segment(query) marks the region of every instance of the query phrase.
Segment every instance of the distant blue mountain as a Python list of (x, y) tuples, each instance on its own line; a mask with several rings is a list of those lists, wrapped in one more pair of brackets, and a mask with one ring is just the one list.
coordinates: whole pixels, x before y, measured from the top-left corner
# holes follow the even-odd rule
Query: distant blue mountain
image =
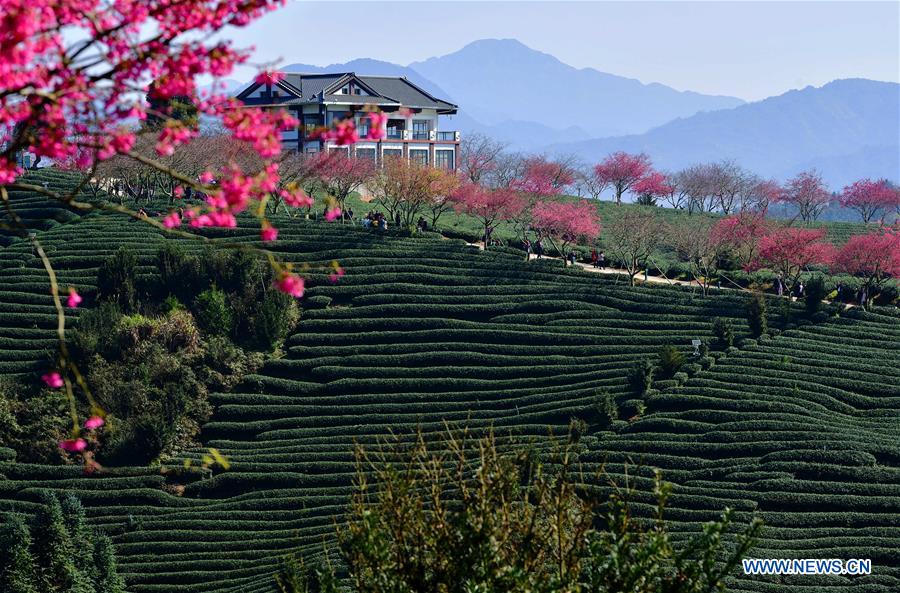
[(485, 124), (496, 125), (509, 120), (529, 121), (556, 129), (581, 128), (594, 137), (643, 132), (676, 118), (689, 116), (702, 111), (732, 108), (743, 103), (742, 99), (679, 91), (658, 83), (645, 84), (640, 81), (602, 72), (591, 68), (577, 69), (548, 54), (534, 50), (513, 39), (487, 39), (473, 42), (453, 53), (410, 64), (411, 69), (448, 90), (456, 101), (475, 119)]
[(836, 80), (821, 87), (808, 87), (731, 109), (699, 114), (670, 122), (643, 134), (596, 139), (555, 145), (550, 151), (560, 153), (576, 153), (593, 162), (614, 151), (646, 152), (659, 168), (676, 169), (695, 163), (732, 158), (746, 168), (763, 175), (783, 179), (808, 168), (817, 167), (832, 187), (836, 190), (862, 176), (885, 177), (896, 181), (900, 178), (900, 84), (862, 79)]

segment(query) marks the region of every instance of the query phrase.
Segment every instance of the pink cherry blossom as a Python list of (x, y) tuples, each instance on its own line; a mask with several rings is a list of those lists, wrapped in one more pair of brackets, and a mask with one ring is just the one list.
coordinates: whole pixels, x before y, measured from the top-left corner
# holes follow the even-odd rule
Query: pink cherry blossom
[(272, 242), (276, 241), (278, 234), (278, 229), (268, 224), (264, 224), (261, 230), (261, 239), (266, 242)]
[(333, 261), (331, 265), (332, 265), (333, 271), (329, 276), (329, 280), (333, 283), (335, 283), (341, 278), (345, 275), (345, 270), (339, 265), (337, 261)]
[(278, 71), (262, 71), (255, 77), (254, 81), (259, 84), (266, 84), (270, 85), (278, 83), (285, 78), (285, 73)]
[(95, 415), (87, 419), (84, 424), (84, 428), (88, 430), (93, 430), (101, 427), (104, 425), (104, 421), (102, 417)]
[(291, 273), (285, 272), (276, 280), (275, 287), (280, 291), (298, 298), (303, 296), (305, 288), (305, 283), (303, 279)]
[(84, 451), (87, 447), (87, 442), (82, 438), (77, 438), (75, 439), (71, 439), (59, 441), (59, 447), (64, 450), (71, 453), (75, 453)]
[(279, 194), (287, 205), (294, 207), (311, 207), (315, 201), (309, 195), (304, 192), (302, 188), (297, 187), (295, 188), (282, 190)]
[(326, 221), (331, 222), (341, 217), (342, 212), (339, 207), (334, 207), (336, 208), (331, 208), (326, 210), (324, 217)]
[(75, 288), (70, 287), (68, 292), (67, 305), (70, 308), (77, 308), (83, 300), (83, 299), (78, 293)]
[(180, 226), (182, 222), (181, 217), (177, 212), (172, 212), (163, 219), (163, 223), (164, 227), (169, 229), (176, 228)]
[(369, 124), (369, 129), (366, 138), (370, 140), (380, 140), (385, 138), (386, 134), (385, 127), (389, 116), (383, 112), (372, 112), (368, 114)]
[(203, 184), (207, 185), (213, 182), (214, 176), (212, 172), (208, 171), (205, 171), (199, 175), (198, 180)]
[(64, 381), (59, 372), (53, 372), (47, 373), (41, 376), (42, 381), (49, 387), (54, 389), (58, 389), (64, 386)]

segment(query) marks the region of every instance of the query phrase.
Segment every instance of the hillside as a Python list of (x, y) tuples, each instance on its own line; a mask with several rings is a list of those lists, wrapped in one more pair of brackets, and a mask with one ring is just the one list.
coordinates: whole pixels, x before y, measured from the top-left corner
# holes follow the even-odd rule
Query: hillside
[[(746, 336), (745, 296), (735, 292), (704, 298), (676, 287), (627, 287), (614, 278), (564, 269), (557, 262), (525, 263), (517, 250), (483, 251), (431, 234), (408, 238), (284, 217), (276, 249), (287, 260), (322, 264), (338, 258), (348, 274), (335, 285), (322, 274), (310, 274), (302, 321), (285, 345), (285, 357), (273, 360), (231, 392), (214, 394), (215, 413), (203, 431), (204, 445), (217, 447), (231, 459), (231, 470), (186, 485), (182, 497), (162, 490), (167, 479), (151, 468), (119, 468), (88, 476), (78, 468), (18, 464), (0, 447), (0, 511), (32, 512), (41, 489), (76, 490), (87, 507), (91, 523), (112, 533), (131, 593), (170, 591), (232, 593), (275, 591), (272, 575), (283, 553), (297, 545), (317, 556), (345, 504), (353, 469), (353, 442), (372, 443), (390, 430), (440, 430), (446, 420), (537, 437), (564, 430), (572, 417), (584, 419), (590, 428), (580, 441), (586, 477), (603, 466), (612, 477), (637, 476), (639, 486), (648, 487), (652, 467), (660, 467), (676, 488), (669, 515), (678, 531), (693, 531), (730, 504), (742, 522), (757, 513), (768, 523), (754, 557), (872, 558), (876, 573), (868, 577), (737, 581), (730, 590), (746, 593), (890, 593), (900, 588), (900, 450), (895, 439), (900, 425), (900, 318), (882, 312), (806, 318), (799, 307), (769, 302), (774, 336), (692, 359), (674, 379), (656, 382), (642, 415), (625, 379), (632, 364), (671, 344), (690, 354), (692, 338), (713, 343), (711, 317), (731, 318), (739, 338)], [(16, 241), (0, 251), (0, 374), (34, 373), (53, 344), (55, 321), (41, 265), (26, 242)], [(152, 263), (163, 235), (139, 223), (110, 215), (91, 215), (39, 232), (65, 285), (92, 286), (98, 265), (123, 244), (138, 255), (141, 275), (155, 275)], [(599, 423), (595, 406), (604, 391), (616, 397), (621, 419), (610, 427)], [(211, 233), (247, 244), (259, 240), (256, 228)], [(205, 448), (185, 454), (197, 461)]]
[(699, 114), (667, 123), (644, 134), (591, 140), (553, 146), (554, 152), (579, 154), (591, 161), (597, 161), (612, 151), (647, 152), (659, 168), (675, 170), (695, 163), (733, 159), (742, 166), (761, 175), (783, 179), (809, 167), (818, 167), (828, 183), (836, 190), (863, 176), (900, 179), (900, 146), (897, 133), (900, 128), (900, 84), (860, 79), (837, 80), (821, 87), (809, 87), (731, 109)]

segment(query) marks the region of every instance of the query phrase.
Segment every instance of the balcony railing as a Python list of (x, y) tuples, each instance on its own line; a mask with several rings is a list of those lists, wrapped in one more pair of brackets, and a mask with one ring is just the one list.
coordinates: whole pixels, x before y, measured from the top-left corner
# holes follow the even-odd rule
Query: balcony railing
[(412, 133), (412, 140), (428, 140), (432, 139), (431, 136), (432, 132), (427, 130), (413, 130)]
[(454, 131), (437, 131), (435, 140), (440, 141), (459, 141), (458, 132)]

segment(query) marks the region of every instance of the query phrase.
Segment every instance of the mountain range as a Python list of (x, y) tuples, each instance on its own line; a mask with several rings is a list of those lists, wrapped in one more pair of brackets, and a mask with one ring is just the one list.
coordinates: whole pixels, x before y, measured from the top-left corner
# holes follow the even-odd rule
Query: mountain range
[(288, 72), (347, 72), (403, 76), (429, 92), (461, 106), (443, 127), (467, 133), (479, 132), (508, 143), (513, 150), (573, 154), (590, 163), (615, 150), (648, 153), (658, 168), (674, 169), (700, 162), (731, 159), (760, 174), (782, 179), (807, 168), (817, 168), (834, 188), (864, 176), (900, 178), (900, 84), (859, 79), (837, 80), (818, 88), (809, 87), (748, 104), (738, 98), (680, 91), (658, 83), (646, 83), (589, 68), (577, 69), (515, 40), (486, 39), (470, 43), (454, 53), (404, 65), (365, 58), (324, 66), (296, 63), (282, 68)]

